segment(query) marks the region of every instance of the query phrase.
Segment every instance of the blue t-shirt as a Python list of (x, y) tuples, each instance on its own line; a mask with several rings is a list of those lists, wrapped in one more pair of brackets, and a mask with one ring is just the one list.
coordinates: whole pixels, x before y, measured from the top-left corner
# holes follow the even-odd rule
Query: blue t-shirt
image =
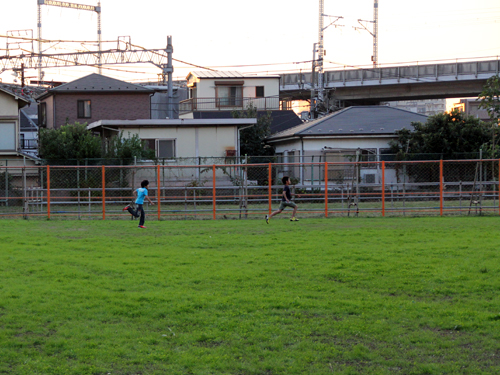
[(135, 202), (137, 204), (143, 204), (144, 202), (145, 197), (148, 195), (148, 190), (145, 188), (139, 188), (136, 190), (137, 194), (137, 198)]

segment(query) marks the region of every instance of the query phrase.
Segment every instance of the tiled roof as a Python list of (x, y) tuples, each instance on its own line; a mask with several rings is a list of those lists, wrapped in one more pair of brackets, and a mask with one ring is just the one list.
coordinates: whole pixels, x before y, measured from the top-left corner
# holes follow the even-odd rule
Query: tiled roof
[(152, 90), (142, 86), (119, 80), (94, 73), (49, 90), (49, 92), (75, 92), (79, 91), (94, 92), (108, 92), (112, 91), (114, 92), (118, 91), (123, 92), (154, 92)]
[(317, 120), (300, 125), (269, 137), (269, 140), (294, 136), (333, 136), (366, 135), (390, 135), (403, 128), (412, 129), (411, 122), (426, 122), (427, 116), (404, 110), (385, 106), (353, 106), (337, 112), (333, 114)]

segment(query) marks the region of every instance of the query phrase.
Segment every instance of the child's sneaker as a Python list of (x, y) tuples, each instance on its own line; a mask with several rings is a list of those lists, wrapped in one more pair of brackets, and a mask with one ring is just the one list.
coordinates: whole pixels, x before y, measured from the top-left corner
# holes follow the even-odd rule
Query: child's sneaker
[(146, 229), (144, 228), (147, 228), (143, 225), (139, 225), (138, 228)]
[(300, 220), (295, 217), (293, 217), (289, 220), (292, 221), (296, 222)]
[(269, 224), (269, 215), (266, 215), (265, 218), (266, 223)]

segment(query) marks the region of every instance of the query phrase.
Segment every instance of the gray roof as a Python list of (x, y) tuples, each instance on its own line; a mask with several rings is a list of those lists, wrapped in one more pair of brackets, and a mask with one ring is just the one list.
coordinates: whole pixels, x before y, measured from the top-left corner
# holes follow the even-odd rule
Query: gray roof
[(144, 128), (149, 127), (153, 128), (176, 127), (200, 127), (223, 126), (233, 126), (242, 127), (253, 126), (258, 120), (254, 118), (240, 118), (236, 119), (231, 119), (149, 119), (127, 120), (99, 120), (87, 125), (87, 129), (93, 129), (105, 126), (107, 127), (124, 128)]
[(51, 89), (37, 98), (40, 99), (53, 93), (64, 93), (87, 92), (94, 92), (92, 93), (101, 92), (126, 92), (128, 93), (133, 92), (154, 93), (154, 90), (138, 85), (119, 80), (94, 73)]
[[(293, 110), (273, 110), (269, 111), (261, 110), (257, 112), (257, 118), (260, 118), (262, 116), (266, 116), (269, 112), (271, 116), (270, 133), (274, 134), (296, 126), (302, 124), (302, 120), (297, 116)], [(220, 119), (224, 118), (228, 119), (233, 118), (232, 111), (193, 111), (193, 119)]]
[(9, 95), (15, 97), (13, 98), (18, 99), (22, 101), (23, 103), (21, 104), (20, 102), (19, 107), (20, 108), (26, 104), (30, 104), (29, 98), (24, 98), (22, 95), (22, 94), (14, 92), (14, 90), (12, 90), (12, 88), (6, 85), (2, 85), (0, 88), (0, 92), (3, 92)]
[(329, 137), (333, 136), (386, 135), (392, 135), (398, 130), (405, 128), (412, 131), (411, 122), (426, 122), (427, 116), (396, 108), (385, 106), (353, 106), (337, 112), (333, 114), (314, 121), (305, 123), (276, 134), (268, 138), (269, 140), (299, 136), (324, 136)]

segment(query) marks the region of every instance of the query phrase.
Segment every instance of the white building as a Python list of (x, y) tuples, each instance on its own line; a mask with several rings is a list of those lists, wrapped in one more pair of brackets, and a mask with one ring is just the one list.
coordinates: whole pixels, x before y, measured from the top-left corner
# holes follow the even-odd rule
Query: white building
[(173, 119), (155, 120), (151, 119), (137, 120), (100, 120), (86, 126), (89, 130), (100, 133), (101, 137), (110, 137), (123, 130), (123, 137), (129, 137), (137, 134), (141, 140), (146, 141), (151, 149), (155, 150), (156, 158), (171, 160), (178, 158), (207, 157), (214, 157), (239, 156), (240, 129), (256, 125), (256, 119), (249, 118), (241, 119), (212, 119), (206, 120), (184, 119)]
[[(276, 147), (276, 155), (281, 156), (282, 163), (319, 163), (323, 162), (336, 163), (342, 163), (356, 161), (372, 162), (392, 159), (389, 142), (397, 138), (396, 131), (405, 128), (413, 131), (412, 122), (426, 122), (427, 116), (385, 106), (352, 106), (317, 120), (306, 123), (273, 135), (266, 142)], [(315, 171), (314, 168), (285, 165), (280, 174), (291, 176), (303, 184), (313, 184), (324, 176), (324, 171)], [(328, 173), (329, 179), (341, 184), (352, 180), (354, 171), (352, 164), (331, 164)], [(381, 177), (380, 164), (368, 164), (361, 168), (360, 175), (361, 180), (366, 183), (381, 183)], [(386, 183), (395, 182), (396, 178), (395, 173), (386, 170)]]
[(279, 89), (280, 76), (248, 76), (238, 72), (230, 71), (197, 71), (189, 73), (186, 79), (189, 92), (189, 99), (180, 103), (180, 118), (193, 118), (193, 112), (198, 111), (224, 111), (241, 110), (246, 108), (251, 104), (259, 110), (280, 110)]

